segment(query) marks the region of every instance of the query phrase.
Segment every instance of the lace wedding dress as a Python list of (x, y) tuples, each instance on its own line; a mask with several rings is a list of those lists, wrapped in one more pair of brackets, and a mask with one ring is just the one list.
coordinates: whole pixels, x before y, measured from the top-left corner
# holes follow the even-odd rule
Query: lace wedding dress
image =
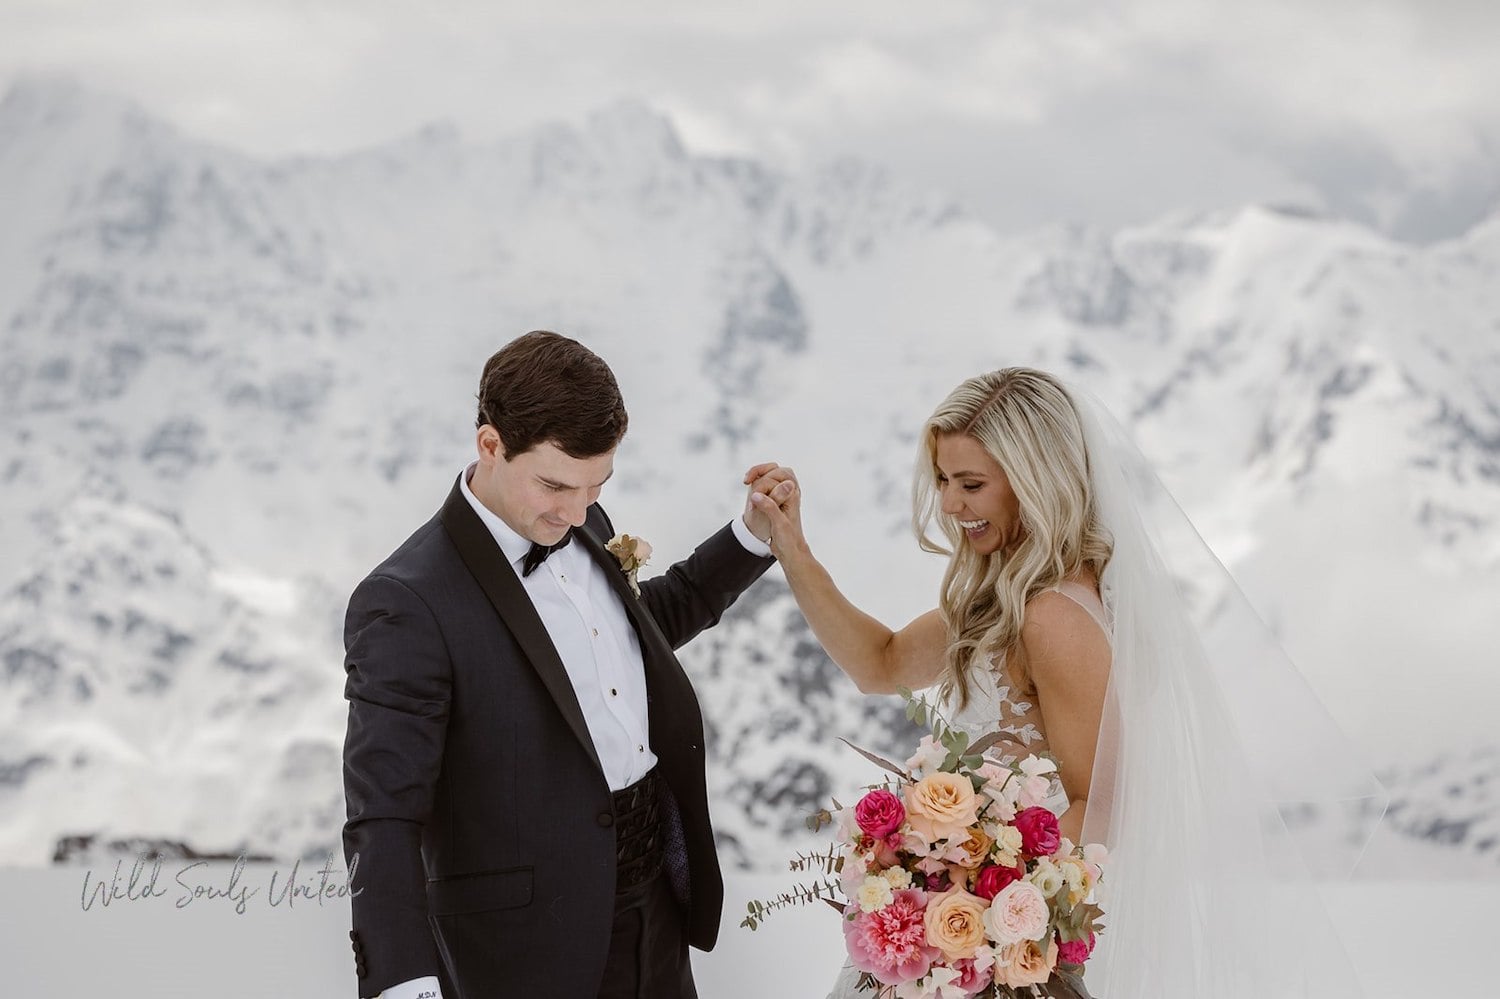
[[(1040, 709), (1034, 698), (1026, 695), (1000, 655), (990, 660), (989, 668), (973, 675), (968, 703), (961, 710), (950, 705), (944, 716), (951, 726), (968, 734), (971, 742), (997, 730), (1007, 737), (986, 755), (1008, 763), (1049, 751)], [(1090, 587), (1065, 581), (1054, 588), (1080, 605), (1109, 637), (1110, 631), (1105, 610), (1097, 594)], [(858, 989), (857, 984), (861, 973), (846, 961), (828, 999), (872, 999), (875, 993)], [(1089, 999), (1078, 981), (1055, 977), (1045, 985), (1046, 994), (1063, 999)], [(1054, 779), (1052, 793), (1044, 804), (1059, 814), (1068, 807), (1070, 797), (1059, 781)]]

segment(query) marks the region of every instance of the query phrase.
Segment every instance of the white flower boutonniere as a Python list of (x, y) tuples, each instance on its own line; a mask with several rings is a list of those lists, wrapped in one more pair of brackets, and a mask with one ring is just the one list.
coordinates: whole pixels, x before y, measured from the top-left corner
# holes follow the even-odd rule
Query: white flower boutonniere
[(626, 534), (618, 534), (607, 543), (607, 550), (617, 558), (632, 590), (637, 595), (641, 595), (636, 575), (640, 567), (647, 563), (652, 553), (652, 546), (642, 538)]

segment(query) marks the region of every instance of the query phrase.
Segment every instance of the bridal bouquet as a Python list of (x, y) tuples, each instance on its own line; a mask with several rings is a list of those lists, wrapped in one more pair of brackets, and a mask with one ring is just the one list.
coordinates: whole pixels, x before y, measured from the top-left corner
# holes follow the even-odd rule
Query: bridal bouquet
[(851, 962), (861, 973), (860, 988), (884, 999), (1046, 996), (1049, 978), (1079, 976), (1094, 947), (1103, 913), (1092, 897), (1107, 857), (1102, 845), (1077, 846), (1059, 834), (1058, 816), (1046, 806), (1057, 775), (1054, 761), (1033, 755), (1011, 766), (987, 760), (982, 754), (1002, 738), (998, 734), (970, 743), (966, 733), (949, 729), (931, 708), (906, 692), (909, 716), (932, 730), (902, 767), (852, 746), (891, 775), (869, 789), (854, 805), (816, 814), (810, 824), (836, 823), (836, 841), (826, 853), (801, 855), (791, 865), (794, 870), (822, 872), (826, 879), (768, 902), (751, 902), (744, 925), (754, 928), (767, 912), (786, 904), (822, 899), (843, 913), (845, 942)]

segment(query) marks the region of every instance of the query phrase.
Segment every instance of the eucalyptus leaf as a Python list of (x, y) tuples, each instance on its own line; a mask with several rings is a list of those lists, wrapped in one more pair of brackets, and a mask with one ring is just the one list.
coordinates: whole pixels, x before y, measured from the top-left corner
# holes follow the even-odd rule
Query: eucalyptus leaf
[(976, 740), (969, 748), (970, 752), (976, 754), (982, 754), (997, 744), (1006, 739), (1006, 734), (998, 731), (989, 733)]
[(857, 746), (845, 739), (838, 739), (869, 761), (899, 777), (906, 776), (903, 768), (892, 762)]

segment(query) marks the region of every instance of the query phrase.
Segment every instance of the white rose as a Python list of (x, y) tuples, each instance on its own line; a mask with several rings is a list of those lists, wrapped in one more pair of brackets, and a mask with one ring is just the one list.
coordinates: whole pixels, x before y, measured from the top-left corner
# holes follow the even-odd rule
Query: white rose
[(995, 853), (1001, 866), (1015, 866), (1018, 856), (1023, 844), (1023, 838), (1019, 830), (1013, 826), (1000, 826), (999, 832), (995, 837)]
[(1050, 917), (1046, 899), (1033, 883), (1023, 880), (1018, 880), (1008, 885), (996, 895), (983, 917), (984, 926), (991, 940), (1002, 946), (1039, 938), (1046, 929)]

